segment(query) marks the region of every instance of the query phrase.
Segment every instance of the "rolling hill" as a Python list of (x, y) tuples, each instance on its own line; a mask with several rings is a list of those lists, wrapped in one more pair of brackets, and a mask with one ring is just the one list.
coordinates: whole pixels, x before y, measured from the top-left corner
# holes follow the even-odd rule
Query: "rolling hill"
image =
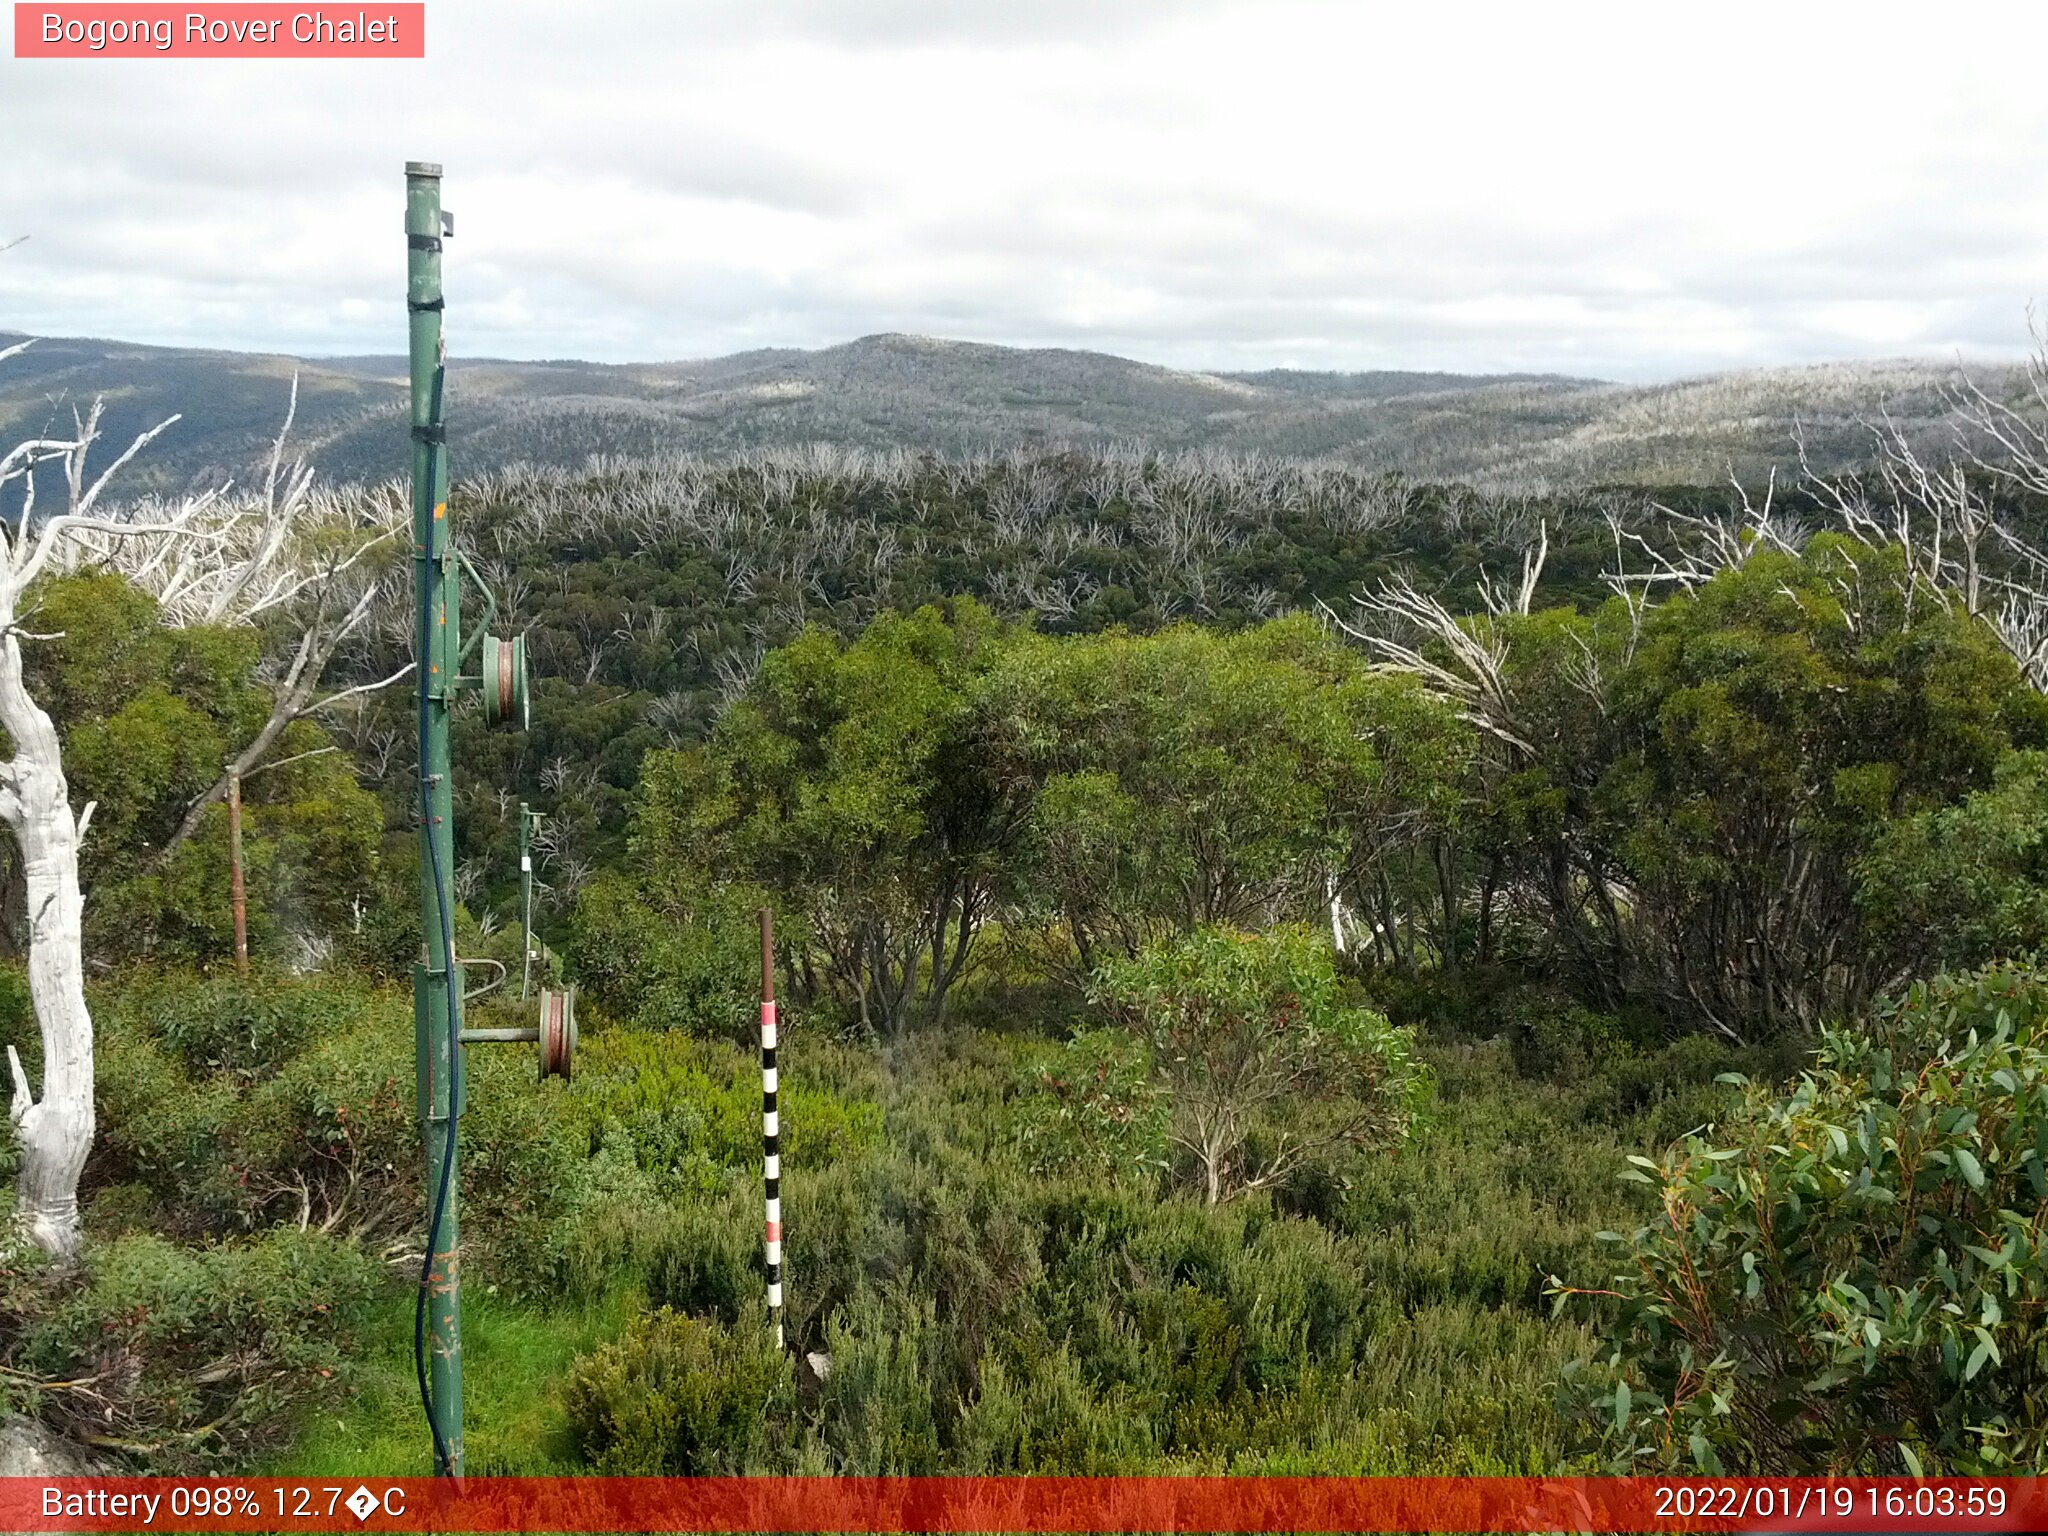
[[(1817, 461), (1834, 466), (1861, 458), (1868, 440), (1862, 424), (1882, 407), (1919, 433), (1940, 431), (1953, 368), (1905, 362), (1766, 370), (1643, 386), (1557, 376), (1420, 373), (1192, 373), (1087, 351), (1016, 348), (883, 334), (818, 351), (762, 350), (697, 362), (603, 365), (574, 361), (457, 360), (451, 367), (449, 422), (458, 473), (519, 462), (575, 467), (594, 455), (720, 454), (810, 442), (951, 451), (1111, 443), (1334, 459), (1368, 469), (1505, 486), (1697, 482), (1793, 462), (1800, 429)], [(71, 409), (103, 395), (110, 440), (176, 412), (183, 416), (128, 479), (129, 489), (166, 489), (258, 471), (282, 417), (293, 371), (301, 381), (294, 447), (332, 480), (377, 479), (403, 472), (405, 364), (400, 356), (305, 358), (48, 338), (0, 367), (0, 438), (68, 425)], [(2010, 373), (1994, 368), (1978, 376), (1995, 390), (2010, 387)]]

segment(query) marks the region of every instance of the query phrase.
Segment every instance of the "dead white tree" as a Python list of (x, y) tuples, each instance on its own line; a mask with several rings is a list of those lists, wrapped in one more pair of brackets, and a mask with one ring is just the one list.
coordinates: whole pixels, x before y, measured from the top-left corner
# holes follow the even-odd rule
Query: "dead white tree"
[[(1899, 566), (1888, 582), (1902, 599), (1908, 625), (1922, 609), (1967, 613), (1986, 625), (2037, 690), (2048, 691), (2048, 553), (2016, 529), (2001, 502), (2048, 497), (2048, 341), (2037, 329), (2015, 404), (2002, 399), (1965, 373), (1943, 391), (1953, 438), (1946, 453), (1926, 447), (1920, 435), (1888, 409), (1866, 422), (1872, 446), (1867, 468), (1836, 476), (1816, 469), (1801, 436), (1799, 486), (1835, 529), (1872, 548), (1896, 552)], [(1757, 499), (1731, 474), (1732, 502), (1723, 514), (1696, 517), (1656, 504), (1673, 538), (1664, 548), (1615, 523), (1615, 564), (1605, 577), (1611, 589), (1640, 604), (1660, 590), (1690, 590), (1766, 551), (1799, 556), (1817, 529), (1778, 508), (1775, 472)], [(1859, 565), (1844, 553), (1853, 574), (1833, 578), (1850, 629), (1864, 623)]]
[[(377, 556), (407, 526), (404, 504), (387, 489), (325, 494), (314, 490), (312, 467), (283, 457), (298, 403), (296, 376), (284, 425), (275, 440), (261, 494), (216, 496), (191, 511), (187, 522), (200, 537), (175, 540), (138, 540), (87, 529), (65, 543), (62, 564), (111, 570), (154, 598), (166, 624), (255, 625), (281, 648), (266, 660), (272, 707), (261, 725), (187, 811), (156, 857), (165, 860), (198, 831), (209, 808), (226, 797), (230, 782), (258, 771), (293, 722), (398, 682), (412, 672), (410, 662), (385, 678), (329, 691), (324, 680), (335, 655), (387, 603), (390, 573), (379, 568)], [(137, 516), (151, 522), (163, 510), (160, 503), (144, 502)]]
[(2016, 530), (2000, 509), (2001, 494), (2026, 499), (2048, 497), (2048, 340), (2029, 316), (2033, 348), (2024, 366), (2014, 403), (2000, 398), (1965, 373), (1945, 391), (1955, 445), (1937, 460), (1889, 413), (1872, 425), (1876, 462), (1867, 480), (1824, 477), (1808, 469), (1804, 484), (1848, 532), (1872, 546), (1898, 548), (1904, 556), (1909, 603), (1919, 596), (1985, 621), (2037, 690), (2048, 691), (2048, 553)]
[[(25, 878), (29, 986), (43, 1048), (41, 1097), (36, 1095), (14, 1045), (7, 1047), (13, 1087), (10, 1115), (22, 1152), (17, 1181), (20, 1214), (30, 1241), (63, 1259), (74, 1255), (81, 1240), (76, 1189), (95, 1132), (93, 1026), (83, 990), (82, 907), (77, 851), (95, 807), (73, 813), (55, 725), (25, 684), (22, 641), (37, 638), (23, 627), (25, 598), (33, 584), (79, 538), (160, 543), (208, 536), (199, 521), (214, 499), (205, 495), (143, 518), (95, 514), (99, 498), (112, 477), (177, 417), (141, 433), (104, 473), (87, 483), (87, 454), (99, 435), (102, 412), (96, 403), (68, 438), (32, 438), (0, 456), (0, 493), (19, 481), (19, 502), (0, 522), (0, 724), (13, 744), (13, 756), (0, 766), (0, 814), (18, 845)], [(62, 470), (68, 505), (55, 516), (38, 512), (35, 503), (38, 466), (54, 463)], [(1, 361), (29, 344), (0, 351)]]
[(1354, 597), (1360, 616), (1356, 622), (1321, 604), (1328, 621), (1364, 645), (1378, 670), (1414, 676), (1477, 729), (1524, 753), (1534, 752), (1526, 738), (1507, 673), (1509, 642), (1499, 620), (1510, 613), (1528, 614), (1549, 549), (1546, 529), (1539, 544), (1524, 552), (1522, 579), (1511, 597), (1486, 580), (1482, 587), (1490, 612), (1468, 617), (1452, 611), (1439, 595), (1419, 589), (1406, 574), (1398, 574)]

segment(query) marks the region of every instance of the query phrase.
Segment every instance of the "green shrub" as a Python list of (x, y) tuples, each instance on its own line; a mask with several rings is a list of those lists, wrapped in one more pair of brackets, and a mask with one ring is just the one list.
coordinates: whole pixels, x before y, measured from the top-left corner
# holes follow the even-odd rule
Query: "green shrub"
[(1565, 1076), (1588, 1073), (1597, 1067), (1634, 1054), (1633, 1043), (1613, 1016), (1578, 1006), (1535, 1010), (1524, 1016), (1513, 1037), (1521, 1070), (1532, 1076)]
[(979, 1365), (975, 1395), (959, 1417), (950, 1462), (960, 1473), (971, 1475), (1027, 1474), (1081, 1476), (1131, 1475), (1159, 1464), (1147, 1419), (1121, 1390), (1098, 1393), (1070, 1348), (1060, 1345), (1032, 1360), (1023, 1371), (1014, 1370), (993, 1348)]
[(49, 1280), (42, 1289), (17, 1287), (9, 1296), (16, 1368), (48, 1382), (88, 1382), (89, 1392), (55, 1386), (40, 1391), (39, 1411), (83, 1441), (139, 1455), (150, 1467), (174, 1472), (234, 1461), (290, 1443), (299, 1409), (338, 1395), (345, 1353), (364, 1306), (381, 1283), (377, 1266), (353, 1245), (285, 1228), (258, 1238), (199, 1248), (183, 1248), (154, 1235), (129, 1235), (88, 1250), (84, 1285)]
[[(279, 997), (266, 1003), (255, 985), (228, 979), (150, 981), (106, 998), (96, 1080), (100, 1145), (87, 1169), (93, 1184), (144, 1188), (156, 1201), (151, 1227), (190, 1240), (258, 1230), (277, 1222), (386, 1243), (423, 1225), (423, 1174), (410, 1003), (398, 993), (315, 979), (266, 983)], [(464, 1206), (476, 1216), (467, 1234), (474, 1268), (533, 1280), (549, 1227), (573, 1195), (583, 1154), (559, 1084), (537, 1084), (528, 1052), (483, 1046), (467, 1052), (468, 1104), (463, 1120)], [(502, 1022), (479, 1008), (475, 1021)]]
[(911, 1272), (915, 1253), (909, 1219), (914, 1191), (921, 1181), (915, 1166), (898, 1150), (887, 1147), (868, 1160), (842, 1160), (806, 1178), (787, 1180), (784, 1185), (785, 1251), (790, 1278), (786, 1286), (790, 1338), (812, 1348), (822, 1339), (827, 1318), (851, 1303), (864, 1284), (885, 1282)]
[(757, 1188), (734, 1192), (714, 1202), (694, 1203), (677, 1208), (648, 1253), (646, 1286), (650, 1302), (681, 1312), (736, 1322), (749, 1303), (764, 1295), (765, 1273), (762, 1245), (762, 1196)]
[(907, 1286), (893, 1286), (884, 1291), (862, 1291), (827, 1325), (826, 1340), (833, 1367), (822, 1388), (823, 1438), (834, 1459), (835, 1470), (846, 1476), (921, 1476), (941, 1472), (940, 1421), (931, 1358), (939, 1334), (933, 1300)]
[[(697, 871), (665, 869), (658, 890), (615, 873), (604, 873), (579, 890), (572, 916), (569, 950), (577, 978), (612, 1015), (650, 1031), (678, 1031), (744, 1045), (757, 1027), (760, 981), (757, 912), (770, 898), (756, 887), (716, 882)], [(801, 931), (784, 919), (784, 947), (801, 943)]]
[(1566, 1378), (1567, 1396), (1589, 1414), (1612, 1465), (1792, 1472), (1978, 1473), (2037, 1467), (2048, 1452), (2048, 1268), (2039, 1233), (2048, 1192), (2048, 977), (2022, 968), (1997, 969), (1916, 986), (1868, 1027), (1828, 1031), (1813, 1067), (1788, 1095), (1753, 1087), (1713, 1140), (1689, 1136), (1659, 1164), (1638, 1156), (1628, 1176), (1653, 1187), (1663, 1211), (1623, 1240), (1630, 1262), (1611, 1284), (1619, 1306), (1603, 1356)]
[(138, 1028), (174, 1051), (189, 1072), (221, 1071), (249, 1078), (266, 1077), (312, 1043), (347, 1031), (375, 1008), (374, 994), (359, 985), (326, 977), (206, 977), (175, 974), (142, 980), (118, 993), (114, 1009), (122, 1027)]
[(89, 1170), (94, 1179), (140, 1184), (158, 1196), (160, 1229), (192, 1237), (251, 1230), (281, 1219), (330, 1231), (391, 1234), (418, 1210), (419, 1144), (414, 1109), (410, 1011), (400, 999), (343, 983), (182, 979), (150, 981), (111, 997), (103, 1009), (96, 1089), (102, 1146)]
[[(1630, 1208), (1611, 1180), (1622, 1143), (1584, 1113), (1595, 1087), (1523, 1083), (1504, 1045), (1484, 1070), (1444, 1064), (1447, 1100), (1411, 1151), (1363, 1165), (1337, 1202), (1332, 1224), (1282, 1215), (1257, 1196), (1216, 1207), (1111, 1184), (1098, 1173), (1037, 1175), (987, 1142), (985, 1125), (1027, 1042), (944, 1041), (923, 1039), (889, 1097), (889, 1142), (868, 1159), (843, 1158), (785, 1186), (788, 1328), (795, 1349), (829, 1351), (834, 1367), (813, 1400), (744, 1453), (755, 1465), (847, 1473), (1010, 1471), (1091, 1475), (1144, 1471), (1498, 1474), (1556, 1471), (1571, 1465), (1549, 1387), (1565, 1360), (1590, 1346), (1587, 1330), (1545, 1321), (1540, 1279), (1547, 1268), (1589, 1279), (1599, 1272), (1590, 1227)], [(760, 1305), (758, 1191), (750, 1170), (732, 1170), (718, 1190), (658, 1196), (627, 1150), (606, 1145), (586, 1163), (609, 1181), (593, 1220), (562, 1220), (554, 1230), (587, 1259), (593, 1280), (645, 1284), (650, 1300), (705, 1324), (715, 1340), (745, 1329)], [(676, 1411), (634, 1427), (618, 1407), (607, 1465), (658, 1466)]]
[(1954, 803), (1888, 823), (1859, 868), (1858, 908), (1894, 959), (1911, 957), (1927, 965), (1962, 967), (2035, 952), (2048, 940), (2048, 753), (2033, 750), (2008, 753), (1996, 764), (1993, 784)]
[[(744, 1296), (759, 1292), (762, 1141), (759, 1060), (722, 1043), (615, 1027), (586, 1038), (573, 1087), (525, 1136), (498, 1136), (497, 1144), (511, 1150), (539, 1137), (553, 1147), (554, 1164), (543, 1173), (554, 1198), (526, 1206), (531, 1239), (521, 1249), (521, 1287), (532, 1281), (589, 1299), (621, 1285), (643, 1284), (653, 1302), (731, 1318)], [(808, 1038), (800, 1048), (801, 1081), (787, 1065), (781, 1098), (786, 1202), (808, 1214), (812, 1195), (852, 1189), (866, 1182), (857, 1170), (882, 1149), (882, 1113), (871, 1097), (879, 1082), (870, 1060), (822, 1040)], [(867, 1214), (865, 1205), (835, 1232), (834, 1258), (859, 1251), (852, 1237)], [(541, 1108), (530, 1088), (509, 1095), (506, 1103)], [(790, 1226), (816, 1239), (819, 1224), (807, 1218)], [(472, 1117), (482, 1109), (482, 1095), (472, 1093)]]
[[(762, 1154), (761, 1081), (758, 1057), (725, 1044), (629, 1029), (613, 1029), (588, 1038), (581, 1049), (572, 1103), (594, 1145), (607, 1126), (615, 1127), (659, 1187), (672, 1192), (715, 1193), (728, 1170), (759, 1170)], [(813, 1078), (811, 1058), (831, 1055), (825, 1042), (808, 1042), (785, 1056), (785, 1083), (781, 1095), (784, 1165), (792, 1170), (815, 1171), (847, 1155), (863, 1155), (881, 1143), (881, 1111), (876, 1103), (844, 1098)]]
[(732, 1325), (658, 1310), (640, 1318), (623, 1337), (578, 1360), (564, 1389), (571, 1427), (582, 1454), (598, 1471), (618, 1475), (730, 1475), (761, 1469), (772, 1438), (785, 1431), (793, 1409), (793, 1385), (788, 1358), (776, 1349), (766, 1313), (757, 1302)]
[(517, 1272), (531, 1280), (536, 1291), (548, 1290), (579, 1301), (590, 1301), (615, 1288), (639, 1283), (681, 1217), (675, 1206), (661, 1199), (654, 1179), (640, 1167), (631, 1144), (614, 1129), (603, 1134), (595, 1151), (568, 1162), (556, 1171), (557, 1200), (552, 1218), (533, 1224), (531, 1260)]
[(1154, 1181), (1168, 1165), (1166, 1150), (1171, 1105), (1162, 1087), (1153, 1078), (1145, 1046), (1120, 1030), (1098, 1029), (1084, 1032), (1040, 1057), (1026, 1078), (1014, 1114), (1017, 1144), (1026, 1164), (1037, 1174), (1091, 1173), (1113, 1180)]
[(1129, 1023), (1147, 1048), (1151, 1074), (1170, 1102), (1171, 1139), (1210, 1204), (1280, 1182), (1295, 1171), (1353, 1149), (1399, 1141), (1428, 1090), (1428, 1073), (1412, 1055), (1412, 1037), (1374, 1012), (1344, 1002), (1328, 943), (1308, 928), (1284, 928), (1256, 936), (1216, 927), (1203, 927), (1147, 948), (1131, 961), (1107, 963), (1098, 975), (1098, 995)]

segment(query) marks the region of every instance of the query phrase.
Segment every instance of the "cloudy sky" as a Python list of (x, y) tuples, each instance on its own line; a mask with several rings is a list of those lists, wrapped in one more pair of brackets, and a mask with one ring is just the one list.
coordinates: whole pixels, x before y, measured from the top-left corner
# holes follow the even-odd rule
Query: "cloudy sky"
[(2024, 342), (2028, 302), (2048, 296), (2048, 99), (2031, 61), (2037, 24), (2026, 8), (1982, 5), (1388, 5), (1352, 0), (429, 0), (426, 61), (0, 61), (0, 237), (33, 236), (0, 259), (0, 329), (318, 354), (402, 349), (402, 162), (413, 157), (447, 164), (451, 348), (477, 355), (665, 360), (905, 331), (1012, 344), (1086, 347), (1190, 367), (1542, 369), (1635, 379), (1850, 356), (2011, 356)]

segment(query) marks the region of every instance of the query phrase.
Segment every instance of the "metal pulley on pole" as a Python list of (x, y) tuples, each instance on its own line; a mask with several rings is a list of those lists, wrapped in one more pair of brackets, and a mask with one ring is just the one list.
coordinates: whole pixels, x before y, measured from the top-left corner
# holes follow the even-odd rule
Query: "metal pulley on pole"
[(522, 730), (529, 726), (529, 699), (525, 639), (523, 634), (504, 640), (487, 635), (483, 638), (481, 656), (481, 685), (486, 723), (494, 727), (507, 726)]

